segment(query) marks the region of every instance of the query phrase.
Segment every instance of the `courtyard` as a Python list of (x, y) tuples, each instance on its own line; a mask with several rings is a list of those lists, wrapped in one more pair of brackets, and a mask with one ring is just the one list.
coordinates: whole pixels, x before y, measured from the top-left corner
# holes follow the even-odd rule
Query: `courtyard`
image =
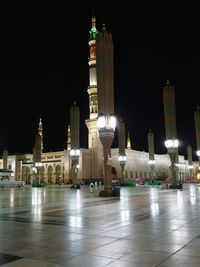
[(100, 187), (94, 188), (91, 193), (89, 186), (84, 185), (79, 189), (73, 189), (62, 186), (50, 186), (43, 188), (34, 188), (27, 186), (20, 188), (0, 188), (0, 265), (11, 267), (57, 267), (61, 266), (74, 267), (101, 267), (105, 266), (116, 267), (179, 266), (200, 266), (200, 187), (191, 184), (184, 186), (182, 191), (175, 189), (164, 190), (153, 186), (122, 187), (120, 197), (99, 198), (98, 194)]

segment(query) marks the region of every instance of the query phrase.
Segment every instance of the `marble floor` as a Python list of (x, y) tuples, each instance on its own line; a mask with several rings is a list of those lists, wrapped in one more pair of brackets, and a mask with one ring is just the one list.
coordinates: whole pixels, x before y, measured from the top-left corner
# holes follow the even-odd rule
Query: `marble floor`
[(184, 185), (183, 190), (164, 190), (159, 188), (142, 186), (121, 188), (121, 196), (109, 198), (98, 197), (99, 187), (90, 192), (88, 186), (82, 186), (81, 190), (62, 187), (33, 188), (29, 187), (19, 188), (8, 188), (0, 189), (0, 266), (15, 267), (57, 267), (61, 266), (74, 267), (141, 267), (154, 266), (171, 267), (200, 266), (200, 187), (193, 185)]

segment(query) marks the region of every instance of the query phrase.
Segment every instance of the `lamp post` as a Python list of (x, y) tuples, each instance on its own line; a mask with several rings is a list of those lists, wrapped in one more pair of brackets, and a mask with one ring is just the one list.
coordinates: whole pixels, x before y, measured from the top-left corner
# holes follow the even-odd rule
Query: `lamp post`
[(98, 105), (98, 113), (97, 126), (99, 134), (99, 137), (103, 147), (103, 160), (104, 172), (103, 176), (104, 180), (104, 190), (100, 191), (99, 196), (112, 196), (112, 182), (111, 171), (112, 167), (110, 157), (111, 159), (111, 148), (112, 142), (114, 138), (114, 134), (116, 123), (116, 119), (114, 115), (114, 97), (114, 81), (113, 77), (114, 73), (113, 68), (113, 45), (112, 34), (107, 32), (104, 24), (103, 23), (102, 32), (99, 32), (96, 42), (96, 55), (97, 71)]
[(76, 184), (77, 182), (77, 175), (79, 167), (79, 160), (80, 150), (78, 149), (71, 149), (70, 152), (71, 159), (72, 165), (72, 178), (73, 184)]
[(98, 117), (97, 122), (97, 126), (99, 133), (99, 137), (103, 147), (103, 155), (104, 179), (104, 190), (100, 191), (99, 196), (112, 196), (112, 175), (111, 171), (112, 167), (110, 163), (111, 155), (111, 147), (114, 137), (114, 133), (116, 125), (116, 119), (114, 115), (104, 115), (102, 112)]
[(151, 172), (151, 176), (153, 180), (154, 178), (154, 171), (155, 165), (154, 150), (154, 134), (150, 131), (152, 130), (149, 130), (148, 135), (148, 145), (149, 155), (149, 159), (148, 163), (150, 167)]
[(41, 140), (42, 142), (41, 135), (39, 134), (36, 135), (36, 140), (35, 145), (33, 149), (33, 169), (32, 167), (33, 175), (33, 183), (38, 184), (40, 184), (40, 171), (42, 166), (41, 157), (42, 152), (41, 151), (41, 146), (42, 148), (41, 143), (42, 145)]
[(196, 139), (197, 149), (196, 154), (198, 158), (199, 162), (199, 170), (200, 168), (200, 111), (199, 106), (197, 106), (197, 110), (194, 113), (195, 126), (196, 134)]
[(118, 123), (118, 137), (119, 151), (119, 155), (118, 160), (120, 164), (121, 170), (121, 182), (124, 182), (125, 176), (124, 174), (125, 170), (126, 159), (125, 148), (125, 127), (124, 123), (121, 118)]
[(154, 174), (155, 164), (155, 160), (149, 160), (148, 163), (150, 167), (151, 172), (151, 176), (154, 181)]
[(169, 157), (170, 157), (171, 165), (171, 170), (172, 186), (170, 187), (174, 188), (177, 188), (177, 180), (175, 166), (176, 159), (177, 155), (178, 143), (179, 143), (177, 139), (169, 139), (165, 141), (165, 147), (167, 148)]
[(188, 145), (187, 148), (188, 163), (189, 178), (191, 181), (192, 177), (193, 170), (192, 157), (192, 149), (190, 145)]
[(71, 106), (70, 111), (70, 119), (71, 137), (71, 148), (70, 152), (71, 162), (72, 166), (71, 167), (72, 173), (71, 171), (72, 176), (72, 180), (73, 184), (76, 184), (77, 182), (78, 172), (79, 164), (80, 148), (79, 150), (80, 145), (79, 144), (80, 135), (79, 131), (80, 125), (80, 110), (75, 101), (74, 102), (73, 106)]
[(165, 126), (166, 138), (165, 145), (168, 151), (168, 154), (170, 158), (171, 164), (170, 171), (171, 169), (171, 174), (172, 184), (169, 188), (178, 188), (177, 181), (175, 166), (176, 158), (178, 154), (178, 145), (179, 143), (176, 136), (177, 135), (176, 130), (176, 120), (175, 99), (175, 93), (174, 86), (171, 85), (169, 80), (168, 79), (166, 85), (163, 89), (163, 98), (164, 106)]
[(122, 156), (121, 154), (118, 158), (119, 164), (120, 162), (121, 172), (121, 176), (122, 182), (124, 182), (125, 176), (125, 171), (126, 157), (125, 155)]

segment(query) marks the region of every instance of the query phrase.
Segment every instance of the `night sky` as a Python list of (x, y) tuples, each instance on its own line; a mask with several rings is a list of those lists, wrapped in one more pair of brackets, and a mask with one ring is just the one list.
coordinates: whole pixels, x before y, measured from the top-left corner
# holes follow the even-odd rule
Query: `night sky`
[[(155, 153), (167, 153), (164, 146), (165, 134), (164, 115), (162, 95), (162, 89), (168, 77), (175, 87), (176, 101), (177, 129), (177, 136), (180, 141), (179, 154), (186, 154), (186, 146), (190, 143), (193, 149), (196, 150), (196, 143), (194, 117), (194, 112), (200, 101), (200, 80), (199, 76), (200, 48), (197, 7), (185, 5), (177, 6), (169, 3), (162, 6), (156, 6), (140, 1), (140, 5), (130, 1), (110, 1), (78, 1), (58, 3), (59, 1), (46, 2), (18, 1), (14, 4), (7, 1), (1, 9), (0, 79), (1, 101), (0, 146), (0, 155), (7, 148), (9, 153), (32, 153), (40, 114), (43, 120), (44, 152), (60, 150), (66, 147), (67, 133), (67, 126), (69, 122), (69, 110), (75, 99), (80, 108), (81, 114), (81, 124), (80, 143), (82, 148), (87, 148), (87, 128), (84, 122), (89, 116), (89, 109), (87, 89), (89, 82), (88, 60), (89, 52), (88, 41), (91, 22), (92, 5), (95, 5), (96, 23), (97, 29), (101, 30), (102, 23), (106, 24), (107, 30), (112, 33), (114, 45), (114, 57), (115, 111), (116, 115), (124, 120), (126, 127), (126, 134), (130, 133), (133, 149), (148, 151), (147, 134), (150, 128), (154, 134), (155, 142)], [(117, 137), (112, 145), (117, 146)]]

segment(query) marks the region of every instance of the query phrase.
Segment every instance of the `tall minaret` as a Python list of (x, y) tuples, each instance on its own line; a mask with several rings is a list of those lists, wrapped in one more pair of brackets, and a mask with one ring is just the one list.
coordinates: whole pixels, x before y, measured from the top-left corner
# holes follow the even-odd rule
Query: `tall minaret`
[(71, 150), (71, 132), (70, 125), (68, 125), (67, 138), (67, 149), (68, 151)]
[(98, 115), (98, 110), (97, 91), (97, 85), (96, 66), (96, 40), (98, 33), (97, 29), (96, 28), (96, 18), (93, 13), (91, 20), (92, 20), (92, 27), (89, 33), (90, 33), (90, 36), (88, 44), (89, 44), (90, 49), (89, 62), (88, 60), (89, 70), (89, 82), (88, 91), (87, 89), (89, 96), (89, 109), (90, 119), (96, 119)]
[(41, 116), (40, 116), (38, 128), (38, 133), (41, 137), (41, 151), (43, 151), (43, 129), (42, 120)]
[(91, 177), (94, 178), (99, 178), (101, 175), (102, 169), (101, 165), (102, 159), (101, 148), (102, 146), (99, 137), (97, 126), (98, 108), (97, 89), (97, 85), (96, 62), (96, 40), (98, 33), (97, 29), (96, 28), (96, 18), (94, 14), (93, 14), (91, 18), (92, 26), (91, 30), (89, 32), (90, 35), (88, 45), (89, 43), (89, 50), (90, 52), (88, 61), (89, 69), (89, 85), (87, 89), (87, 91), (89, 95), (89, 118), (85, 122), (87, 126), (88, 130), (88, 147), (91, 151)]

